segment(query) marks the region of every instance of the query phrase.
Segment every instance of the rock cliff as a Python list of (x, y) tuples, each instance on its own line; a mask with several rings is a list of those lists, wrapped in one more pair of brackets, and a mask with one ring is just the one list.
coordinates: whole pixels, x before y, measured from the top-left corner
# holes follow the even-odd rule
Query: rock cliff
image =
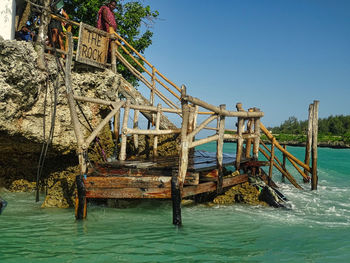
[[(4, 186), (10, 189), (31, 189), (36, 177), (38, 163), (43, 144), (48, 138), (54, 122), (54, 130), (52, 144), (48, 152), (44, 168), (44, 177), (46, 181), (48, 196), (43, 205), (50, 206), (67, 207), (73, 204), (71, 199), (74, 188), (74, 174), (79, 170), (75, 167), (79, 161), (75, 153), (76, 147), (76, 142), (66, 98), (66, 90), (64, 78), (64, 60), (47, 54), (45, 57), (46, 69), (41, 71), (37, 66), (37, 55), (31, 43), (24, 42), (0, 40), (0, 186)], [(72, 86), (74, 93), (78, 95), (116, 101), (118, 92), (126, 98), (131, 99), (132, 103), (149, 104), (147, 100), (119, 74), (115, 74), (109, 70), (103, 70), (76, 63), (73, 67), (72, 74)], [(91, 125), (96, 126), (100, 119), (108, 114), (106, 108), (95, 104), (79, 103)], [(111, 131), (107, 125), (101, 139), (101, 144), (106, 144), (110, 154), (114, 151)], [(176, 148), (169, 144), (165, 137), (164, 142), (159, 141), (160, 153), (164, 144), (164, 152), (171, 150), (173, 154)], [(175, 127), (162, 115), (161, 128)], [(88, 126), (79, 112), (83, 128), (87, 130)], [(132, 145), (128, 145), (128, 152), (132, 152)], [(25, 181), (30, 183), (22, 186), (18, 185)], [(55, 115), (55, 122), (51, 120)], [(95, 161), (96, 156), (90, 158)]]
[[(64, 171), (69, 167), (77, 164), (77, 158), (75, 154), (76, 144), (75, 136), (72, 128), (69, 109), (67, 105), (66, 92), (63, 76), (64, 61), (56, 59), (50, 55), (46, 55), (46, 70), (42, 71), (37, 66), (37, 55), (31, 43), (14, 41), (2, 41), (0, 43), (0, 181), (0, 185), (9, 187), (13, 180), (25, 178), (29, 181), (35, 181), (37, 166), (43, 141), (47, 139), (52, 125), (51, 117), (56, 110), (53, 140), (48, 154), (44, 172), (48, 174), (59, 171)], [(72, 74), (72, 83), (75, 94), (111, 100), (116, 100), (118, 87), (122, 86), (131, 85), (118, 74), (114, 74), (110, 71), (83, 67), (75, 64)], [(86, 116), (92, 123), (96, 122), (107, 113), (105, 108), (90, 104), (81, 104)], [(56, 99), (56, 108), (52, 107)]]

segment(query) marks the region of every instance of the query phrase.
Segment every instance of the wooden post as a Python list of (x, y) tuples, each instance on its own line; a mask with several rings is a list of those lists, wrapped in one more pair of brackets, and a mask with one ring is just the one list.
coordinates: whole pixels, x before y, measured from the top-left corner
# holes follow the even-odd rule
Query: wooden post
[(45, 49), (45, 43), (48, 31), (48, 26), (50, 22), (51, 17), (48, 11), (50, 6), (50, 0), (44, 0), (44, 8), (40, 17), (40, 23), (38, 35), (37, 40), (35, 46), (35, 50), (37, 51), (38, 57), (37, 62), (40, 69), (44, 70), (46, 69), (44, 57)]
[[(254, 159), (258, 159), (259, 148), (260, 136), (260, 117), (256, 117), (254, 123), (254, 132), (256, 136), (253, 143), (253, 155)], [(260, 112), (260, 110), (256, 108), (254, 108), (254, 112)]]
[[(219, 115), (219, 127), (218, 133), (219, 137), (217, 141), (217, 151), (216, 155), (217, 161), (218, 177), (217, 188), (217, 194), (221, 194), (222, 193), (223, 183), (223, 148), (224, 142), (225, 122), (225, 116), (223, 115)], [(220, 106), (220, 110), (225, 110), (227, 105), (223, 104), (221, 105)]]
[[(114, 116), (114, 119), (113, 126), (115, 136), (116, 144), (117, 146), (119, 142), (120, 128), (120, 109)], [(120, 101), (118, 97), (116, 101), (118, 103)]]
[[(246, 158), (250, 158), (251, 154), (250, 155), (251, 151), (252, 139), (247, 139), (246, 142), (246, 152), (245, 156)], [(247, 129), (249, 133), (249, 134), (253, 134), (254, 131), (253, 128), (254, 119), (252, 118), (250, 118), (247, 125)], [(249, 111), (247, 112), (253, 112), (253, 109), (251, 108), (247, 110)]]
[(189, 112), (190, 110), (188, 104), (183, 104), (182, 109), (183, 107), (183, 116), (181, 132), (181, 144), (179, 164), (179, 176), (181, 181), (179, 182), (183, 183), (186, 175), (188, 163), (188, 159), (189, 143), (187, 134), (188, 130)]
[(173, 211), (173, 224), (177, 226), (181, 226), (182, 225), (181, 208), (181, 188), (179, 180), (178, 175), (179, 174), (177, 169), (173, 169), (172, 171), (171, 188), (172, 205)]
[(71, 33), (67, 33), (68, 37), (69, 44), (68, 49), (68, 53), (66, 58), (65, 73), (65, 84), (66, 86), (68, 103), (70, 111), (73, 127), (76, 136), (78, 148), (79, 161), (81, 170), (81, 174), (86, 174), (86, 163), (84, 159), (83, 152), (87, 150), (87, 146), (84, 144), (84, 140), (82, 132), (80, 126), (80, 124), (76, 110), (76, 104), (73, 96), (71, 84), (71, 69), (73, 53), (73, 39)]
[[(312, 104), (309, 105), (308, 119), (308, 123), (307, 138), (306, 144), (305, 155), (304, 163), (309, 166), (310, 166), (310, 159), (312, 144), (312, 139), (313, 133), (312, 135), (313, 121), (313, 111), (314, 105)], [(308, 171), (305, 169), (304, 168), (304, 172), (307, 176), (308, 175)]]
[[(198, 113), (199, 109), (198, 105), (195, 105), (194, 116), (193, 125), (193, 129), (194, 131), (197, 127), (197, 125)], [(193, 137), (193, 140), (195, 140), (195, 137)]]
[(87, 214), (86, 205), (86, 193), (84, 183), (82, 177), (86, 173), (87, 167), (86, 161), (84, 155), (87, 150), (87, 147), (84, 142), (84, 138), (80, 127), (80, 123), (78, 117), (75, 106), (76, 104), (73, 95), (71, 83), (71, 69), (73, 53), (73, 40), (72, 35), (69, 31), (67, 34), (69, 44), (68, 45), (68, 53), (66, 57), (65, 78), (65, 83), (67, 92), (67, 96), (73, 127), (77, 141), (78, 150), (77, 148), (79, 162), (80, 166), (80, 174), (76, 178), (77, 189), (76, 214), (76, 219), (85, 219)]
[[(242, 153), (243, 147), (243, 141), (244, 123), (244, 118), (240, 117), (238, 118), (237, 133), (238, 137), (237, 141), (236, 160), (236, 169), (238, 170), (240, 169), (240, 165)], [(245, 111), (242, 109), (242, 105), (241, 103), (237, 103), (236, 106), (237, 110), (240, 111)]]
[[(69, 47), (67, 46), (69, 46), (68, 35), (69, 34), (66, 34), (65, 50), (66, 51), (67, 51)], [(66, 33), (71, 32), (72, 27), (71, 24), (68, 24), (67, 31), (68, 32)]]
[[(156, 83), (155, 80), (155, 69), (156, 68), (152, 67), (152, 87), (150, 93), (150, 100), (151, 106), (154, 106), (154, 91)], [(154, 113), (152, 113), (152, 119), (151, 123), (152, 121), (152, 126), (154, 126)], [(149, 120), (148, 127), (149, 129), (150, 127), (150, 122)]]
[[(287, 170), (286, 167), (286, 155), (287, 154), (283, 153), (283, 159), (282, 168), (285, 172)], [(285, 182), (285, 177), (283, 173), (282, 174), (282, 182)], [(286, 143), (285, 145), (284, 143), (283, 147), (286, 151), (287, 148)]]
[[(135, 108), (134, 112), (133, 129), (138, 129), (138, 122), (139, 114), (139, 110), (136, 110)], [(139, 141), (138, 134), (135, 133), (133, 136), (134, 144), (135, 148), (138, 154), (139, 152)]]
[[(161, 104), (158, 104), (157, 107), (156, 121), (155, 130), (158, 131), (159, 131), (160, 122), (160, 118), (162, 109)], [(154, 137), (153, 152), (153, 156), (156, 157), (158, 156), (157, 148), (158, 144), (158, 135), (155, 135)]]
[(275, 154), (275, 138), (274, 138), (271, 143), (271, 156), (269, 170), (268, 182), (270, 186), (270, 183), (272, 179), (272, 174), (274, 162)]
[(123, 121), (121, 139), (121, 147), (120, 151), (119, 160), (124, 161), (126, 158), (126, 150), (127, 136), (126, 131), (127, 133), (127, 125), (129, 116), (130, 106), (130, 101), (128, 100), (127, 99), (126, 104), (124, 110), (124, 114)]
[(114, 40), (112, 40), (111, 43), (111, 67), (113, 72), (116, 73), (117, 73), (116, 57), (116, 48), (117, 50), (116, 44)]
[(317, 190), (318, 179), (317, 170), (317, 160), (318, 156), (317, 156), (318, 130), (318, 115), (319, 101), (314, 101), (313, 111), (312, 140), (312, 169), (311, 186), (311, 190)]
[(75, 207), (75, 216), (77, 220), (81, 220), (86, 218), (87, 214), (87, 208), (86, 210), (87, 205), (86, 198), (86, 189), (83, 180), (83, 174), (82, 176), (81, 174), (76, 176), (76, 180), (77, 192)]
[(188, 103), (184, 99), (186, 95), (186, 87), (182, 84), (181, 91), (182, 117), (181, 137), (180, 152), (178, 170), (173, 171), (174, 173), (177, 172), (177, 174), (172, 174), (172, 189), (173, 215), (173, 224), (180, 226), (182, 222), (181, 221), (181, 208), (182, 190), (184, 181), (186, 176), (188, 163), (188, 151), (189, 143), (187, 134), (188, 130), (189, 114), (189, 108)]

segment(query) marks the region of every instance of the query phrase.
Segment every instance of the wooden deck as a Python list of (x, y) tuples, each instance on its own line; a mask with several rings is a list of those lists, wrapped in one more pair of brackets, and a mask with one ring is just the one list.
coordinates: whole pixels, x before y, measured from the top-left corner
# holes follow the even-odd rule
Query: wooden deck
[[(152, 160), (141, 160), (119, 161), (97, 165), (89, 171), (87, 177), (83, 179), (86, 190), (86, 198), (133, 198), (137, 199), (148, 198), (152, 198), (171, 199), (171, 187), (172, 173), (177, 170), (179, 157), (159, 157)], [(216, 153), (212, 153), (203, 151), (195, 151), (189, 159), (189, 164), (183, 188), (182, 197), (186, 197), (196, 195), (202, 193), (215, 191), (217, 187), (218, 177), (218, 173), (216, 159)], [(223, 183), (222, 187), (228, 187), (245, 182), (249, 179), (247, 174), (241, 175), (223, 177)], [(236, 160), (235, 155), (223, 154), (223, 166), (233, 166)], [(242, 159), (242, 164), (246, 161)]]

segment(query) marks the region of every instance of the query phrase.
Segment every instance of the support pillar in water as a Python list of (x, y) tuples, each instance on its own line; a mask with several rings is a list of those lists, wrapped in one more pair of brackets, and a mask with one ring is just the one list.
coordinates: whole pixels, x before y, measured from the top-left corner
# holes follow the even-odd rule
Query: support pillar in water
[(87, 207), (86, 198), (86, 189), (83, 180), (83, 175), (77, 175), (76, 177), (77, 191), (77, 195), (75, 207), (75, 215), (77, 220), (85, 219), (86, 217), (87, 212), (86, 205)]
[(181, 210), (181, 190), (179, 182), (177, 175), (178, 171), (177, 170), (173, 170), (172, 174), (171, 187), (172, 206), (173, 208), (173, 224), (177, 226), (181, 226), (182, 225)]

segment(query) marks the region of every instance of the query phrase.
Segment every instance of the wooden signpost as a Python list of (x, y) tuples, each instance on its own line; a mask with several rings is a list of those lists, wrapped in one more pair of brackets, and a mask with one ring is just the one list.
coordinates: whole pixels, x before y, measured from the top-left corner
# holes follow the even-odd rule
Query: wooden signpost
[(109, 36), (107, 32), (97, 29), (94, 27), (87, 25), (83, 23), (80, 23), (79, 39), (78, 44), (77, 50), (76, 61), (98, 67), (102, 68), (106, 67), (108, 52), (109, 42)]

